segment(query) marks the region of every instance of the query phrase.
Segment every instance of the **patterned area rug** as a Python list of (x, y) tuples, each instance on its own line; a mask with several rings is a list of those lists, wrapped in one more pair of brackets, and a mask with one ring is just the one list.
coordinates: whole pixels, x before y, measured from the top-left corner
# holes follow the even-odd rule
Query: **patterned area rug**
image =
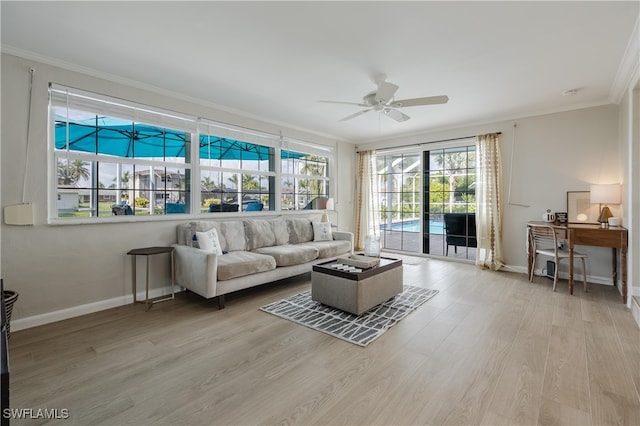
[(311, 300), (311, 291), (306, 291), (285, 299), (263, 306), (261, 310), (333, 336), (360, 346), (366, 346), (418, 307), (436, 295), (439, 291), (418, 287), (405, 285), (402, 293), (358, 316)]

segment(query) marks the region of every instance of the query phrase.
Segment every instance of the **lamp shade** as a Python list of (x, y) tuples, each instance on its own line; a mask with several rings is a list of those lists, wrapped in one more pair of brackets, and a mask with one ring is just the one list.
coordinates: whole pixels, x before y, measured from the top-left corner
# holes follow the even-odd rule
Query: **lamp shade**
[(328, 198), (326, 205), (326, 209), (329, 210), (333, 210), (335, 209), (334, 202), (334, 198)]
[(592, 204), (620, 204), (621, 200), (621, 189), (619, 184), (598, 184), (596, 185), (591, 185), (590, 192), (590, 200)]

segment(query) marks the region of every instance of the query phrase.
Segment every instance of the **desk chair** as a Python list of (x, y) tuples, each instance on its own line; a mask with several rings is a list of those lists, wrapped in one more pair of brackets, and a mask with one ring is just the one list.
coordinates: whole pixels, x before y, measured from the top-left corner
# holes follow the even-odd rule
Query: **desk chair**
[[(570, 251), (564, 248), (560, 249), (556, 231), (551, 225), (529, 225), (528, 227), (528, 236), (533, 254), (533, 262), (530, 273), (529, 280), (532, 282), (535, 268), (536, 258), (538, 254), (549, 256), (554, 258), (556, 265), (554, 276), (553, 291), (556, 291), (558, 277), (559, 263), (561, 259), (570, 259)], [(584, 291), (587, 292), (586, 269), (586, 261), (587, 255), (580, 253), (574, 251), (574, 260), (578, 258), (582, 259), (582, 267), (584, 287)]]

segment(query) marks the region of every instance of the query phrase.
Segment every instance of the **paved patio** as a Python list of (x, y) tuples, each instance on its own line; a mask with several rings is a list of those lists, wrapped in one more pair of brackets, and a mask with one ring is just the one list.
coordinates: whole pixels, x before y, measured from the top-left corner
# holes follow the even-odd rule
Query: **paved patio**
[[(422, 253), (420, 246), (422, 234), (416, 232), (386, 231), (382, 231), (381, 236), (381, 244), (383, 249), (396, 250), (414, 253)], [(429, 251), (427, 254), (438, 256), (445, 256), (446, 250), (444, 235), (434, 234), (429, 234)], [(470, 247), (457, 247), (457, 254), (454, 246), (450, 246), (448, 256), (446, 257), (453, 258), (475, 260), (476, 252), (476, 248)]]

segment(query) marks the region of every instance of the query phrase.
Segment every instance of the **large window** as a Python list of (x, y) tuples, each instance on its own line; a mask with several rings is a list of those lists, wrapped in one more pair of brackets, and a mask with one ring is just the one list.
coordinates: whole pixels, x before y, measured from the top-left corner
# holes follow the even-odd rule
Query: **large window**
[(191, 166), (189, 161), (191, 134), (189, 130), (193, 123), (186, 119), (161, 112), (141, 111), (139, 107), (110, 100), (89, 97), (81, 93), (72, 93), (62, 88), (51, 87), (50, 115), (53, 127), (53, 162), (55, 205), (50, 208), (56, 218), (92, 218), (120, 215), (150, 216), (189, 212)]
[(332, 149), (265, 133), (200, 119), (105, 96), (51, 84), (50, 89), (50, 148), (49, 217), (52, 222), (110, 221), (129, 218), (158, 218), (168, 215), (205, 215), (221, 213), (293, 210), (319, 207), (318, 200), (329, 196), (329, 163), (332, 156)]

